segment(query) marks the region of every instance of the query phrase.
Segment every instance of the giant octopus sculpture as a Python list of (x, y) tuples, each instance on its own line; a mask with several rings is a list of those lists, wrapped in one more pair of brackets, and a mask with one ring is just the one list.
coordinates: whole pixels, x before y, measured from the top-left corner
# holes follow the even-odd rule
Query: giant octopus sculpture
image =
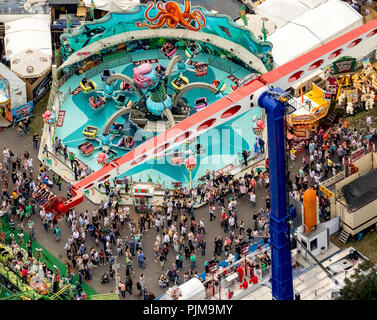
[[(149, 11), (153, 8), (154, 4), (152, 1), (148, 3), (148, 7), (145, 13), (145, 17), (151, 24), (138, 22), (135, 24), (139, 27), (146, 27), (152, 29), (157, 29), (161, 28), (166, 24), (170, 28), (175, 28), (179, 25), (193, 31), (199, 31), (206, 26), (206, 21), (204, 15), (198, 10), (194, 10), (191, 14), (191, 4), (189, 0), (185, 0), (185, 9), (182, 13), (178, 4), (172, 1), (170, 1), (164, 5), (160, 0), (157, 4), (157, 7), (159, 11), (157, 15), (153, 18), (149, 16)], [(198, 27), (194, 27), (191, 23), (192, 21), (196, 21)]]
[(151, 77), (145, 76), (150, 73), (153, 69), (152, 65), (147, 63), (142, 64), (133, 70), (133, 79), (137, 86), (141, 89), (145, 89), (149, 87), (152, 87), (155, 83), (155, 82)]

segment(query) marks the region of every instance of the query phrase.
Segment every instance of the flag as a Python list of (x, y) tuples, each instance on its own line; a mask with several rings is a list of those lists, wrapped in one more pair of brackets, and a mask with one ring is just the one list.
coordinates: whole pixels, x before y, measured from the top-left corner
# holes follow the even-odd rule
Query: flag
[(90, 9), (90, 19), (93, 20), (94, 18), (94, 11), (96, 8), (93, 0), (91, 0)]
[(243, 21), (245, 26), (249, 25), (248, 24), (248, 21), (246, 15), (246, 9), (244, 4), (243, 4), (240, 10), (240, 14), (241, 18)]
[(56, 44), (54, 44), (54, 49), (55, 59), (55, 63), (56, 65), (59, 58), (59, 52), (56, 47)]
[(66, 10), (66, 14), (67, 28), (67, 29), (70, 34), (70, 29), (72, 25), (71, 21), (67, 12)]
[(263, 41), (266, 41), (267, 39), (267, 31), (265, 27), (265, 20), (263, 20), (262, 30), (263, 36)]

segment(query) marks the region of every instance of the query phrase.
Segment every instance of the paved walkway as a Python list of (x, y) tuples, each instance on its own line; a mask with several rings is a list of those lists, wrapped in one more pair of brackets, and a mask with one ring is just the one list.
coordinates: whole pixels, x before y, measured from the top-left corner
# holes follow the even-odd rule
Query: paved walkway
[[(170, 251), (166, 265), (162, 268), (159, 263), (154, 263), (153, 244), (157, 234), (154, 227), (143, 234), (143, 247), (146, 258), (146, 269), (142, 270), (135, 266), (134, 284), (136, 283), (141, 273), (144, 273), (146, 280), (146, 287), (154, 293), (157, 297), (166, 291), (158, 287), (158, 275), (167, 270), (175, 260), (174, 248), (170, 247)], [(204, 271), (204, 262), (213, 257), (214, 243), (214, 239), (216, 235), (225, 236), (220, 224), (220, 217), (210, 223), (207, 205), (196, 210), (195, 214), (197, 221), (203, 216), (206, 229), (206, 234), (205, 239), (207, 243), (206, 255), (202, 257), (198, 251), (197, 271), (200, 273)], [(39, 243), (61, 260), (64, 261), (65, 255), (64, 244), (69, 235), (70, 230), (64, 221), (60, 221), (62, 232), (62, 240), (57, 242), (52, 232), (46, 233), (38, 216), (35, 216), (35, 233)], [(31, 136), (19, 137), (15, 128), (10, 128), (0, 134), (0, 148), (2, 149), (8, 145), (16, 155), (23, 155), (25, 150), (29, 151), (33, 160), (34, 170), (38, 168), (40, 163), (37, 159), (37, 151), (33, 148)], [(93, 278), (89, 283), (98, 293), (105, 293), (114, 291), (115, 287), (115, 281), (113, 280), (108, 284), (102, 285), (100, 282), (100, 276), (107, 270), (108, 265), (94, 269)], [(251, 224), (252, 211), (248, 201), (244, 199), (238, 206), (238, 222), (245, 221), (246, 230)], [(85, 198), (82, 204), (76, 207), (78, 214), (88, 208), (90, 213), (98, 207)], [(264, 190), (257, 187), (257, 208), (265, 207), (265, 194)], [(117, 259), (120, 265), (119, 272), (122, 280), (125, 277), (124, 256)], [(66, 183), (63, 183), (62, 192), (59, 192), (57, 186), (52, 187), (52, 191), (60, 196), (65, 196), (67, 191)], [(183, 279), (183, 272), (188, 270), (189, 266), (189, 262), (184, 262), (184, 268), (181, 273), (181, 279)], [(122, 237), (129, 235), (129, 229), (126, 225), (122, 231)], [(87, 240), (86, 244), (89, 249), (94, 245), (93, 241)], [(141, 298), (127, 294), (126, 299), (139, 299)], [(130, 218), (136, 217), (133, 211)], [(67, 174), (67, 178), (72, 180), (72, 177)], [(53, 172), (49, 171), (51, 177)], [(138, 291), (134, 288), (134, 292)]]

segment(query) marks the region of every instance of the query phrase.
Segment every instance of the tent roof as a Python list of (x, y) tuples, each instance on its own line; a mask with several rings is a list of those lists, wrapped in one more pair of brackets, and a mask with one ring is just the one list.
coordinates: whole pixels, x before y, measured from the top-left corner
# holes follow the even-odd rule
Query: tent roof
[(280, 66), (293, 59), (299, 56), (312, 50), (312, 49), (321, 45), (321, 43), (318, 38), (313, 35), (310, 31), (303, 27), (290, 23), (276, 31), (270, 36), (266, 39), (273, 43), (272, 54), (274, 58), (274, 62), (276, 66)]
[[(94, 0), (94, 2), (96, 9), (113, 12), (116, 11), (122, 11), (131, 8), (140, 3), (140, 0)], [(92, 0), (84, 0), (86, 6), (90, 8), (91, 1)]]
[(36, 17), (29, 16), (24, 18), (5, 23), (5, 41), (6, 55), (8, 59), (12, 59), (13, 55), (25, 49), (37, 49), (50, 56), (52, 55), (52, 50), (50, 26), (50, 19), (49, 15), (41, 16), (40, 15)]
[(290, 21), (301, 15), (310, 9), (299, 1), (297, 0), (266, 0), (255, 8), (255, 13), (262, 16), (269, 18), (271, 20), (279, 27), (283, 26)]
[(292, 21), (293, 22), (307, 27), (324, 42), (330, 41), (362, 25), (363, 21), (362, 16), (357, 13), (352, 7), (342, 1), (336, 0), (328, 0), (327, 2), (321, 5), (316, 8), (305, 13), (301, 16)]
[(272, 34), (267, 40), (273, 43), (273, 47), (272, 52), (276, 66), (280, 66), (320, 46), (325, 43), (330, 41), (362, 25), (363, 21), (362, 16), (359, 14), (346, 3), (338, 0), (328, 0), (327, 2), (313, 9), (306, 12), (302, 15), (297, 17), (287, 24), (281, 27)]
[(306, 6), (312, 9), (313, 8), (314, 8), (328, 1), (326, 0), (299, 0), (299, 2), (300, 2)]
[(26, 49), (18, 53), (13, 55), (11, 62), (11, 69), (16, 73), (23, 78), (34, 78), (39, 77), (46, 73), (50, 69), (51, 65), (51, 56), (43, 53), (39, 50)]

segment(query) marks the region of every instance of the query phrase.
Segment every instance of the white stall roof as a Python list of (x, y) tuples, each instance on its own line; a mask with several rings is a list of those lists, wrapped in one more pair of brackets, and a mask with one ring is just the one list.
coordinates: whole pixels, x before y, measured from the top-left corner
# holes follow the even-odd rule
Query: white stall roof
[(312, 34), (309, 30), (301, 26), (290, 23), (274, 32), (267, 40), (273, 44), (272, 53), (274, 59), (274, 63), (276, 67), (280, 66), (293, 59), (304, 54), (321, 45), (321, 43), (317, 37)]
[(12, 21), (5, 24), (5, 46), (7, 59), (11, 59), (13, 55), (25, 49), (37, 49), (50, 56), (52, 56), (52, 51), (50, 27), (50, 16), (48, 15), (43, 16), (39, 15), (37, 16), (24, 18)]
[(306, 6), (297, 0), (266, 0), (255, 8), (255, 13), (264, 17), (266, 17), (273, 21), (276, 24), (278, 28), (285, 25), (290, 21), (310, 10), (308, 6)]
[[(96, 9), (113, 12), (116, 11), (122, 11), (133, 7), (140, 3), (140, 0), (94, 0), (94, 2)], [(90, 8), (91, 1), (92, 0), (84, 0), (86, 6)]]
[(311, 9), (316, 7), (328, 1), (326, 0), (299, 0), (301, 3), (310, 8), (311, 8)]
[(335, 0), (328, 0), (327, 2), (314, 9), (307, 12), (292, 21), (297, 24), (303, 25), (310, 29), (314, 34), (321, 38), (322, 42), (326, 43), (362, 25), (363, 23), (363, 19), (361, 15), (356, 12), (353, 8), (343, 1)]
[(272, 52), (276, 66), (280, 66), (291, 60), (300, 56), (360, 26), (363, 24), (362, 16), (359, 14), (346, 3), (339, 0), (328, 0), (327, 2), (313, 9), (306, 12), (302, 15), (294, 19), (274, 32), (267, 40), (273, 43), (273, 47)]

